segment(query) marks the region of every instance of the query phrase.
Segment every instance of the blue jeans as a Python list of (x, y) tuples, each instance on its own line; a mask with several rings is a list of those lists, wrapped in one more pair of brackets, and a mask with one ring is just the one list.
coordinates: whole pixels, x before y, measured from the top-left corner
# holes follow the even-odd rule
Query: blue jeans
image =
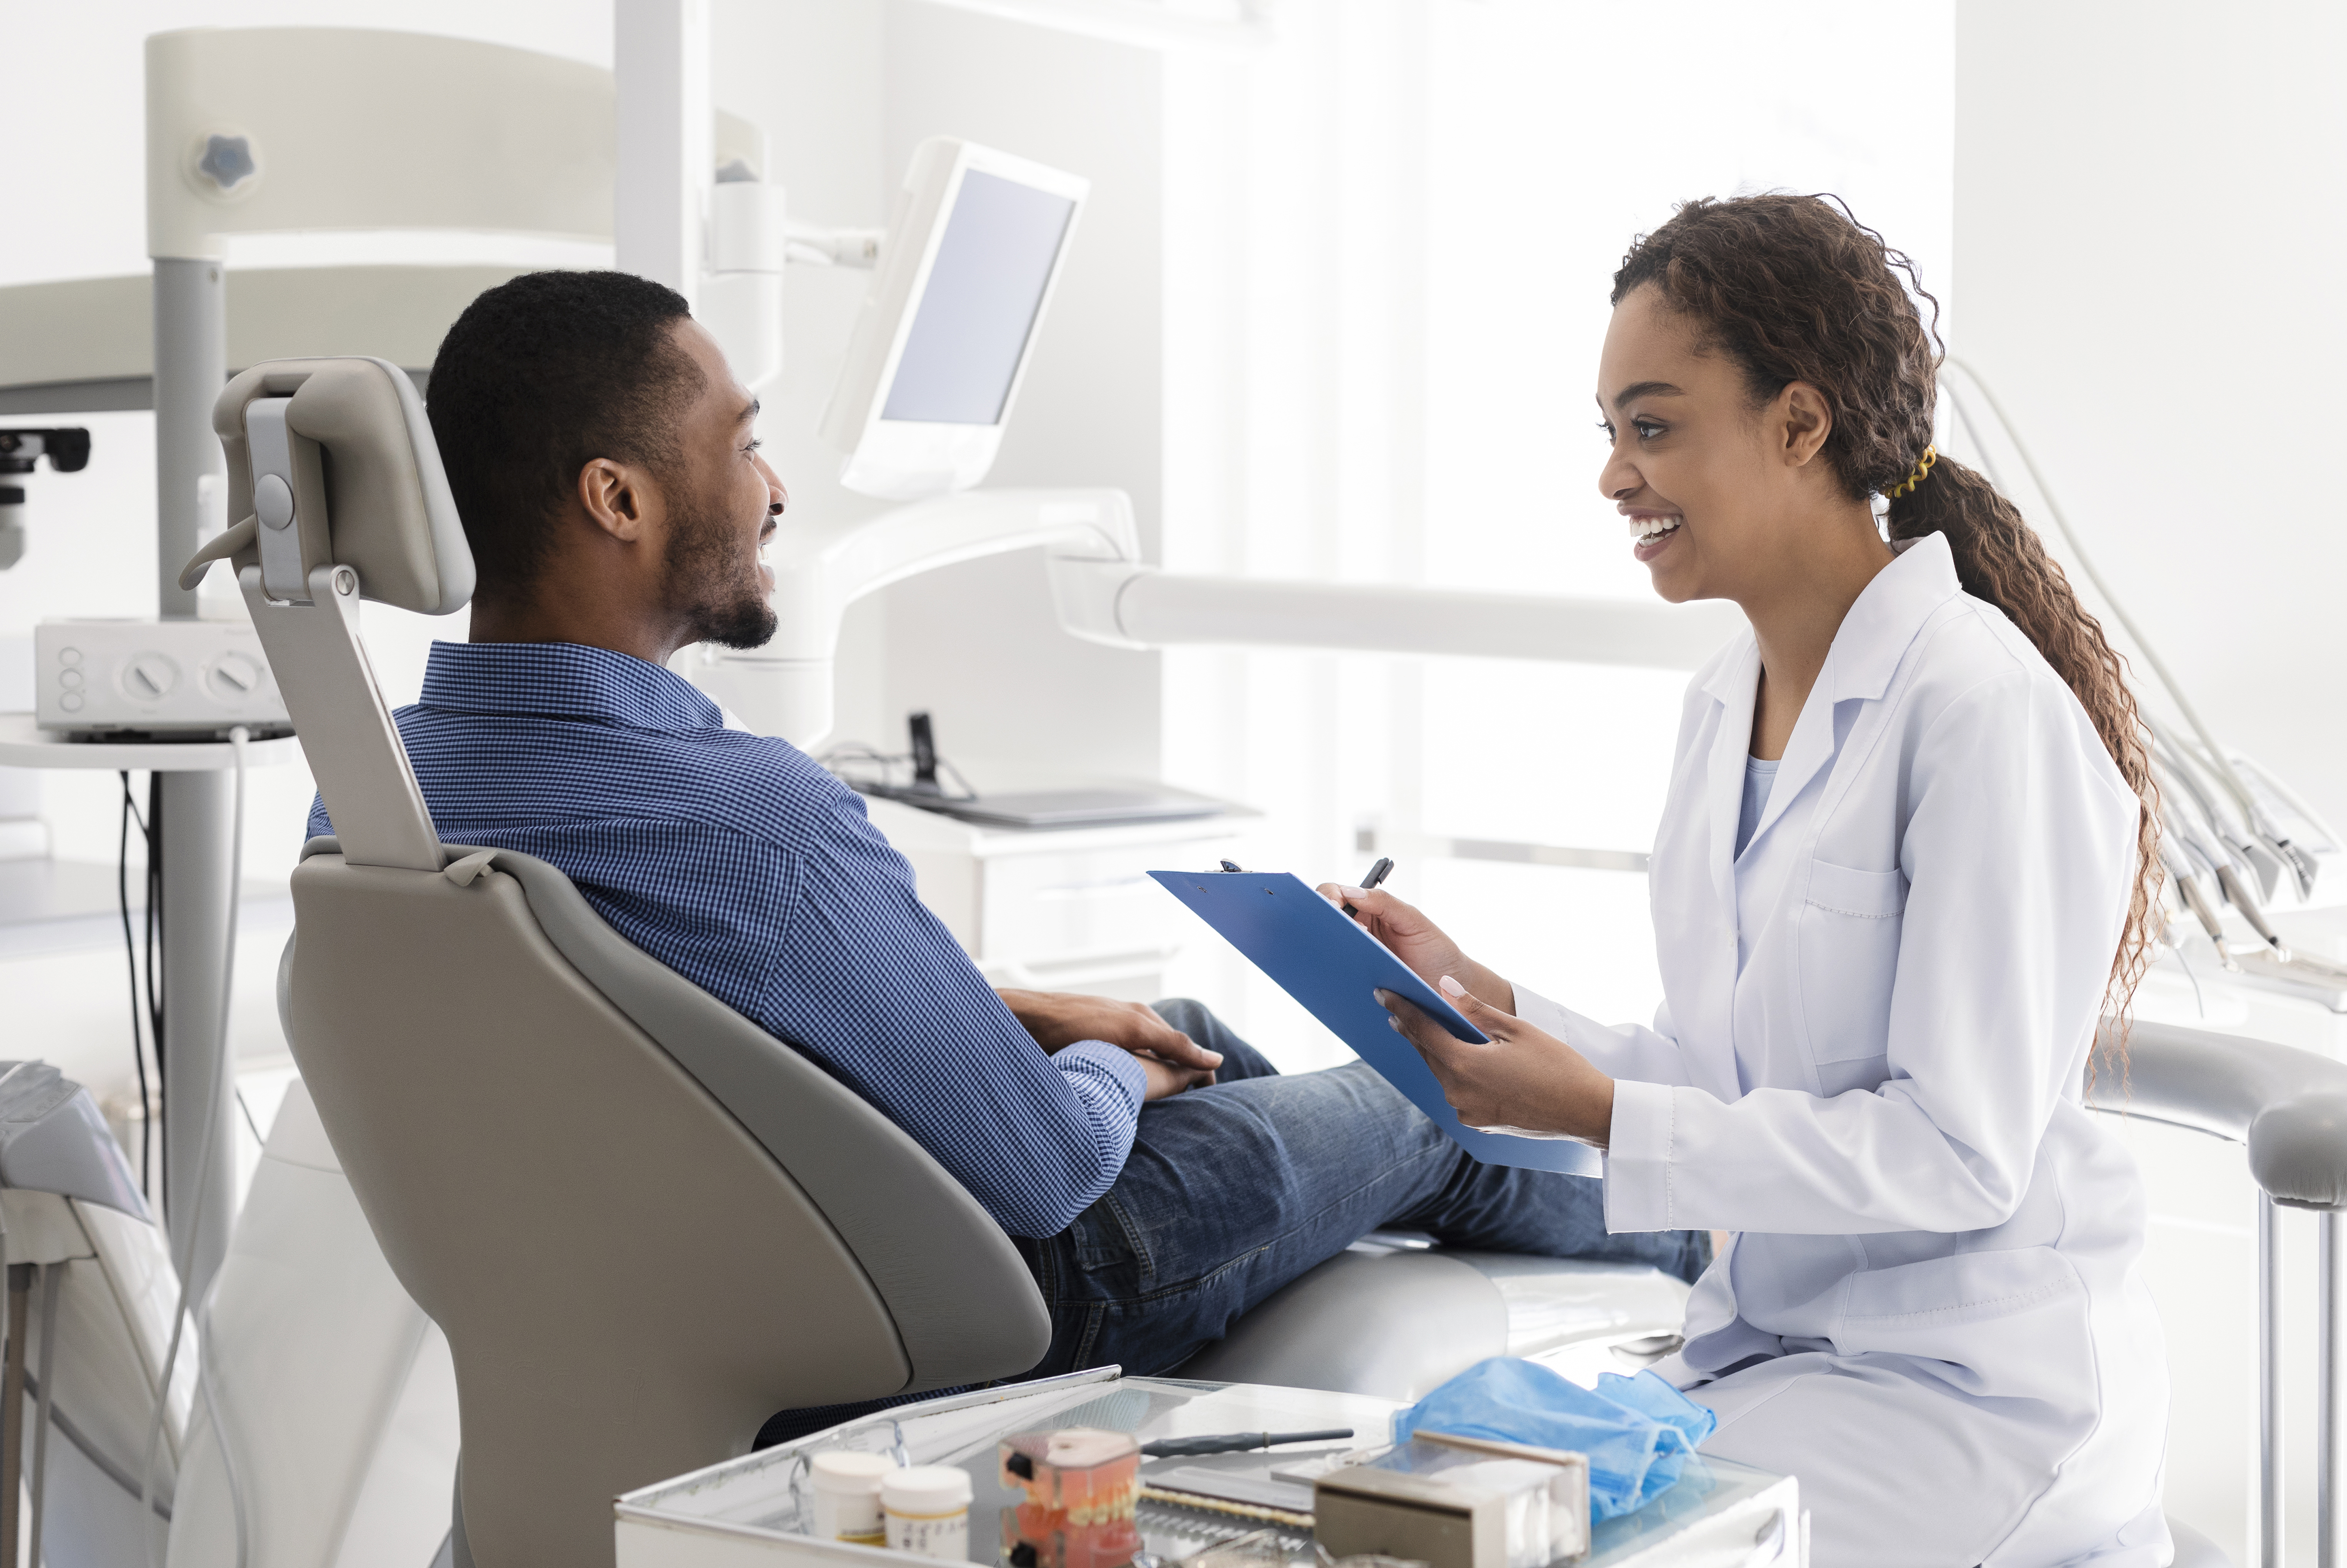
[[(1214, 1083), (1143, 1107), (1131, 1154), (1112, 1188), (1057, 1237), (1016, 1239), (1050, 1309), (1053, 1336), (1043, 1360), (1024, 1376), (1036, 1378), (1113, 1363), (1136, 1375), (1167, 1372), (1225, 1333), (1235, 1320), (1289, 1282), (1377, 1228), (1420, 1230), (1460, 1248), (1651, 1264), (1692, 1283), (1711, 1259), (1707, 1232), (1607, 1234), (1597, 1180), (1478, 1163), (1364, 1062), (1287, 1077), (1198, 1002), (1179, 999), (1153, 1004), (1170, 1023), (1225, 1059)], [(757, 1436), (761, 1448), (933, 1392), (858, 1404), (778, 1412)]]
[(1053, 1339), (1034, 1377), (1115, 1363), (1134, 1374), (1167, 1372), (1227, 1331), (1232, 1322), (1292, 1280), (1377, 1228), (1420, 1230), (1460, 1248), (1652, 1264), (1691, 1283), (1709, 1261), (1709, 1236), (1701, 1231), (1608, 1235), (1597, 1180), (1477, 1163), (1364, 1062), (1287, 1077), (1201, 1004), (1183, 999), (1153, 1004), (1166, 1020), (1225, 1059), (1214, 1083), (1143, 1107), (1133, 1150), (1117, 1182), (1063, 1234), (1042, 1241), (1018, 1240), (1051, 1312)]

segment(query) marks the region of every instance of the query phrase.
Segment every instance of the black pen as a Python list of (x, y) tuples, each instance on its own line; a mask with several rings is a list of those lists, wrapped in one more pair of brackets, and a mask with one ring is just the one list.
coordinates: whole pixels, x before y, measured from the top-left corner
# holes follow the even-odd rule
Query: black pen
[[(1389, 857), (1380, 856), (1365, 876), (1359, 886), (1362, 891), (1375, 889), (1392, 871), (1395, 863)], [(1355, 916), (1358, 912), (1353, 905), (1347, 903), (1342, 906), (1343, 912), (1348, 916)]]
[(1289, 1432), (1260, 1432), (1224, 1434), (1153, 1440), (1142, 1445), (1141, 1453), (1150, 1457), (1192, 1457), (1244, 1451), (1300, 1442), (1344, 1440), (1356, 1436), (1352, 1428)]

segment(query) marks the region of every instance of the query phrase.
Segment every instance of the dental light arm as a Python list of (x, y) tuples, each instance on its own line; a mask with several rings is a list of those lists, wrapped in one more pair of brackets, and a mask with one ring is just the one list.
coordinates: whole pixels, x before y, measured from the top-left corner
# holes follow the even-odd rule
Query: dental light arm
[(1016, 549), (1043, 546), (1056, 609), (1065, 630), (1089, 641), (1131, 650), (1184, 644), (1250, 645), (1471, 656), (1694, 670), (1744, 622), (1728, 603), (1676, 606), (1644, 601), (1500, 594), (1435, 589), (1165, 574), (1142, 562), (1129, 497), (1115, 490), (976, 490), (907, 506), (862, 521), (785, 527), (770, 548), (780, 630), (772, 644), (750, 653), (701, 647), (689, 656), (687, 675), (754, 729), (811, 749), (832, 731), (835, 649), (845, 608), (876, 589), (938, 568)]
[(834, 713), (834, 663), (841, 620), (847, 607), (873, 591), (924, 572), (998, 553), (1040, 546), (1072, 558), (1137, 561), (1139, 551), (1130, 499), (1119, 490), (969, 491), (894, 508), (875, 518), (798, 525), (786, 522), (766, 551), (777, 585), (772, 600), (780, 622), (774, 641), (754, 651), (732, 651), (702, 644), (687, 655), (687, 676), (759, 733), (778, 735), (809, 750), (831, 732)]
[(1050, 569), (1062, 624), (1074, 634), (1112, 646), (1137, 649), (1183, 644), (1230, 644), (1461, 656), (1694, 670), (1745, 623), (1741, 612), (1727, 603), (1672, 606), (1644, 600), (1518, 595), (1429, 588), (1165, 574), (1137, 563), (1053, 559)]

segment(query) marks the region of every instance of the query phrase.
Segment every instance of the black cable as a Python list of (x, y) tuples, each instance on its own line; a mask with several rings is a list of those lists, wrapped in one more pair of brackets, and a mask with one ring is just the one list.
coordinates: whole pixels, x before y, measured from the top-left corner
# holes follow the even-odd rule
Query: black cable
[[(128, 899), (127, 849), (129, 824), (136, 814), (127, 769), (118, 773), (122, 793), (118, 853), (118, 893), (122, 929), (125, 939), (133, 1038), (133, 1050), (139, 1103), (139, 1169), (142, 1194), (152, 1200), (150, 1149), (151, 1116), (142, 1027), (138, 954), (131, 926)], [(145, 838), (145, 822), (141, 819), (142, 842)]]
[[(847, 742), (835, 745), (815, 758), (817, 764), (859, 791), (893, 790), (912, 794), (911, 784), (897, 784), (893, 775), (895, 769), (912, 770), (915, 759), (908, 753), (885, 753), (864, 743)], [(936, 759), (939, 773), (950, 774), (958, 794), (939, 791), (935, 799), (965, 802), (977, 799), (977, 793), (950, 760), (940, 755)], [(877, 768), (878, 778), (858, 778), (846, 770), (861, 764)]]
[(146, 992), (149, 1019), (149, 1040), (155, 1065), (156, 1104), (152, 1120), (159, 1125), (159, 1152), (162, 1166), (161, 1196), (168, 1211), (169, 1201), (169, 1132), (166, 1110), (169, 1093), (166, 1032), (163, 1000), (169, 976), (159, 972), (159, 956), (163, 945), (162, 877), (163, 832), (159, 773), (150, 773), (148, 809), (143, 824), (148, 845)]

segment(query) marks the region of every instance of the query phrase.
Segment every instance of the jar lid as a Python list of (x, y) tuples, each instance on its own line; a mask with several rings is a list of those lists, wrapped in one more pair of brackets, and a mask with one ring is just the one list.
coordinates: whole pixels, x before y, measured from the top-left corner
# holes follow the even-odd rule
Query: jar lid
[(974, 1494), (969, 1475), (962, 1469), (940, 1466), (916, 1466), (889, 1471), (881, 1480), (881, 1495), (884, 1506), (903, 1513), (944, 1513), (969, 1507)]
[(878, 1489), (883, 1477), (896, 1468), (888, 1456), (859, 1451), (824, 1451), (812, 1456), (810, 1466), (815, 1483), (834, 1489), (870, 1492)]

